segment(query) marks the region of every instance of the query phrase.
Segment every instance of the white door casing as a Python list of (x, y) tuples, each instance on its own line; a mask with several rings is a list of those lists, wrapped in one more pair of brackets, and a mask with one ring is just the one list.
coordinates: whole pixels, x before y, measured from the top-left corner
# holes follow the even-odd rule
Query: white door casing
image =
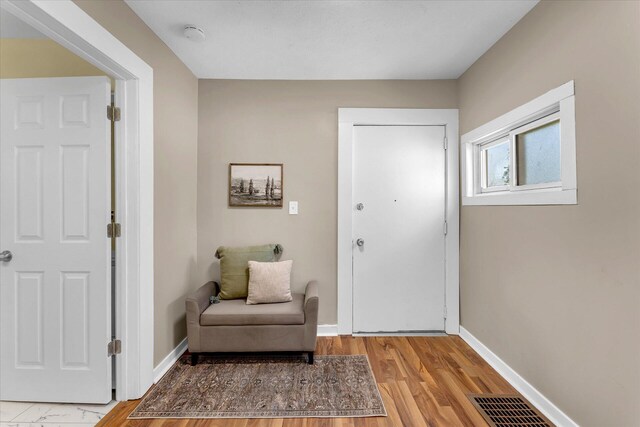
[(111, 176), (110, 128), (105, 109), (110, 102), (110, 85), (107, 77), (73, 77), (69, 78), (1, 79), (0, 198), (0, 250), (12, 251), (13, 260), (0, 263), (1, 347), (0, 398), (4, 400), (103, 403), (111, 401), (112, 367), (106, 346), (111, 338), (111, 292), (110, 241), (106, 235), (106, 226), (110, 221)]
[(356, 126), (354, 130), (353, 153), (353, 331), (372, 333), (383, 332), (444, 331), (445, 259), (445, 173), (444, 126)]
[(446, 164), (445, 168), (446, 180), (445, 198), (447, 230), (445, 237), (445, 333), (450, 334), (459, 334), (459, 198), (458, 113), (458, 109), (348, 108), (338, 108), (338, 115), (338, 261), (337, 291), (338, 301), (337, 325), (339, 334), (351, 334), (353, 329), (353, 212), (356, 202), (353, 196), (354, 136), (357, 128), (365, 125), (400, 126), (420, 125), (435, 126), (444, 126), (446, 138), (445, 152)]

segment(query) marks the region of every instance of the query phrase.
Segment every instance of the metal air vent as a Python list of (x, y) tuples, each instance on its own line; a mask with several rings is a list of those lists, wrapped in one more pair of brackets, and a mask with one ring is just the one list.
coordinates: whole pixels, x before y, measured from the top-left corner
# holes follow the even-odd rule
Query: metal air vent
[(470, 394), (468, 397), (476, 408), (491, 427), (556, 427), (552, 423), (527, 401), (519, 395)]

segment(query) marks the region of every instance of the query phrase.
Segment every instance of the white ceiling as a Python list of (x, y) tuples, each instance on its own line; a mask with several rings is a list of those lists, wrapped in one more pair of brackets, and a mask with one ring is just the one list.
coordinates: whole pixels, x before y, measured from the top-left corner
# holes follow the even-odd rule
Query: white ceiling
[(21, 38), (36, 39), (47, 38), (47, 37), (32, 27), (10, 13), (0, 8), (0, 38)]
[[(338, 0), (292, 1), (281, 0), (257, 1), (125, 0), (129, 5), (199, 78), (238, 79), (442, 79), (457, 78), (533, 7), (539, 0), (387, 1), (342, 1)], [(187, 23), (203, 28), (207, 37), (204, 42), (196, 43), (183, 37), (183, 28)]]

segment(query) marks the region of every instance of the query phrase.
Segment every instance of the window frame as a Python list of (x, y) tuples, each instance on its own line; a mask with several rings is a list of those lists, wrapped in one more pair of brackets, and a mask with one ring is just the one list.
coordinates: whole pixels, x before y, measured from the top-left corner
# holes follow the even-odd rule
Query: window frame
[[(577, 204), (576, 151), (575, 128), (575, 107), (574, 82), (570, 81), (462, 136), (461, 145), (462, 205), (540, 205)], [(555, 121), (560, 121), (560, 142), (561, 182), (524, 185), (517, 185), (517, 160), (516, 137), (525, 132)], [(483, 161), (483, 151), (508, 140), (510, 147), (510, 181), (508, 186), (486, 188), (486, 166)]]

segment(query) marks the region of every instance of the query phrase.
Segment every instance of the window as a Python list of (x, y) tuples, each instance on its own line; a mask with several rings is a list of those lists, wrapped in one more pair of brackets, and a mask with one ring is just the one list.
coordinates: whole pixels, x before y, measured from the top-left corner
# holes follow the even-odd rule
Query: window
[(516, 185), (520, 187), (538, 185), (561, 186), (560, 127), (560, 121), (557, 113), (550, 118), (541, 119), (514, 133), (513, 138), (515, 149)]
[(559, 113), (554, 113), (539, 119), (510, 131), (508, 135), (486, 143), (478, 144), (480, 173), (480, 187), (482, 193), (501, 191), (518, 191), (535, 188), (561, 187), (561, 163), (560, 124)]
[(577, 204), (575, 153), (575, 128), (573, 82), (570, 82), (463, 136), (462, 141), (463, 205)]
[(482, 183), (482, 188), (484, 192), (491, 191), (497, 191), (506, 190), (510, 182), (510, 147), (509, 140), (502, 139), (496, 142), (487, 143), (480, 147), (481, 151)]

